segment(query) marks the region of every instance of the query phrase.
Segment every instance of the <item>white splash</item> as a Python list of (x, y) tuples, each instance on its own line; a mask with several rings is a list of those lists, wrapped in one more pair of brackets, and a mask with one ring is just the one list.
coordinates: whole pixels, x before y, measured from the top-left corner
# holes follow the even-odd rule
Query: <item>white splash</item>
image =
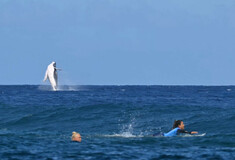
[(133, 132), (134, 128), (133, 127), (135, 120), (135, 118), (132, 118), (130, 123), (122, 126), (122, 129), (120, 133), (111, 135), (104, 135), (107, 137), (115, 137), (130, 138), (137, 138), (144, 137), (144, 135), (140, 134), (141, 135), (137, 135), (133, 134), (134, 130)]
[(117, 137), (124, 138), (140, 138), (145, 136), (141, 135), (133, 135), (132, 133), (126, 132), (122, 132), (124, 133), (109, 135), (104, 135), (104, 137), (116, 137), (119, 138)]
[(58, 91), (79, 91), (82, 90), (78, 87), (80, 86), (69, 86), (65, 85), (61, 85), (59, 86), (58, 87)]

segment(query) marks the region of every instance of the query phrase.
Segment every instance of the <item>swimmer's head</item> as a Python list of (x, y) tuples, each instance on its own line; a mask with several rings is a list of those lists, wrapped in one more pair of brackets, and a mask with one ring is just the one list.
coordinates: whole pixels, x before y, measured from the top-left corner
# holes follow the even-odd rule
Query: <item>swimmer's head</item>
[(72, 132), (72, 135), (71, 140), (74, 141), (81, 142), (81, 135), (80, 134), (76, 132)]
[(178, 127), (183, 130), (184, 128), (184, 124), (182, 120), (175, 120), (173, 125), (173, 129)]

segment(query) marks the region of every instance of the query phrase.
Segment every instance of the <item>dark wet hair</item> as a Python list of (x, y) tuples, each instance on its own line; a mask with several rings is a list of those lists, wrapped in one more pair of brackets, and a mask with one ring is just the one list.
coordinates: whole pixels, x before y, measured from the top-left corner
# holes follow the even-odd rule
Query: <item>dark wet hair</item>
[(172, 130), (173, 129), (177, 128), (180, 124), (181, 124), (182, 120), (175, 120), (173, 126)]

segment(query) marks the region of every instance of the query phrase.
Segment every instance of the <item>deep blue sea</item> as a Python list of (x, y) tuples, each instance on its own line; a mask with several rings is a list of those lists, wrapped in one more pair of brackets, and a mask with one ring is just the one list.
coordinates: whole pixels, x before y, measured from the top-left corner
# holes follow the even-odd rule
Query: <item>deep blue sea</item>
[[(48, 160), (81, 159), (96, 159), (100, 160), (107, 159), (187, 159), (222, 159), (229, 160), (235, 159), (235, 86), (62, 86), (59, 91), (51, 91), (50, 86), (26, 85), (19, 86), (0, 86), (0, 159)], [(185, 124), (185, 129), (189, 131), (198, 131), (199, 135), (191, 136), (165, 137), (152, 137), (153, 134), (159, 132), (166, 132), (172, 129), (173, 121), (178, 119), (183, 120)], [(79, 132), (83, 138), (81, 143), (71, 142), (71, 136), (73, 131)]]

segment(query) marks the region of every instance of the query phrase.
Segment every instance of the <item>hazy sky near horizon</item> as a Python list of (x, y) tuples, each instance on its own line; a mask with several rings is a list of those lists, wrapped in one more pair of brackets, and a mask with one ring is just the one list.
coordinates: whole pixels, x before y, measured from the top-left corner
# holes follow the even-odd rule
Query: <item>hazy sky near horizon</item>
[(57, 61), (57, 67), (63, 69), (59, 74), (59, 83), (64, 84), (71, 84), (84, 85), (88, 84), (99, 85), (214, 85), (235, 85), (235, 0), (229, 0), (152, 0), (71, 0), (67, 1), (61, 0), (0, 0), (0, 85), (11, 84), (41, 84), (47, 67), (52, 61)]

